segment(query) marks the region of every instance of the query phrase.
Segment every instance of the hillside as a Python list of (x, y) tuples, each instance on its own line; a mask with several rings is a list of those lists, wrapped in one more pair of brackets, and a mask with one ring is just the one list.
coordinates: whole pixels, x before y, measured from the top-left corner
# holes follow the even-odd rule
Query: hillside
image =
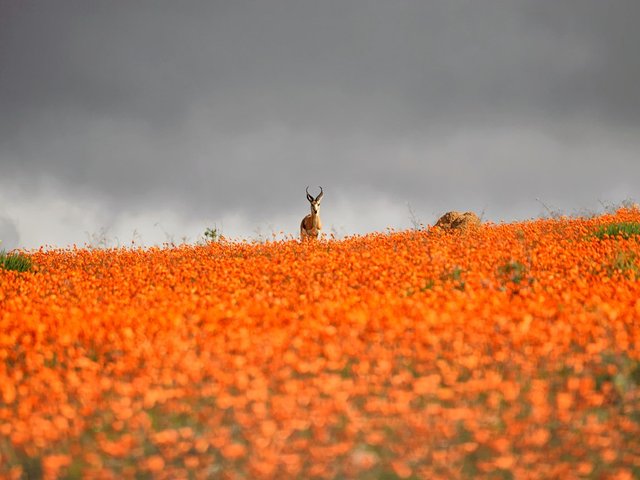
[(0, 271), (0, 478), (260, 478), (564, 478), (639, 478), (640, 472), (640, 237), (632, 226), (640, 220), (639, 210), (623, 209), (613, 214), (581, 219), (546, 219), (481, 227), (462, 234), (438, 230), (395, 232), (319, 242), (217, 243), (172, 248), (44, 251), (31, 253), (32, 272)]

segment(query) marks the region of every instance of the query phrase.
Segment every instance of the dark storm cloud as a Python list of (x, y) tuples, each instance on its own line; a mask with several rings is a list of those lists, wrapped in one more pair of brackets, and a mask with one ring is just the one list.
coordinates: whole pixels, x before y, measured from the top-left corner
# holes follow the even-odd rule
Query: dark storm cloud
[(604, 121), (620, 122), (624, 125), (629, 123), (636, 127), (640, 121), (640, 56), (637, 51), (640, 40), (640, 32), (637, 27), (640, 16), (640, 2), (633, 0), (616, 0), (610, 3), (595, 0), (586, 1), (528, 2), (526, 6), (526, 19), (531, 22), (531, 28), (541, 28), (560, 42), (572, 37), (582, 44), (592, 58), (590, 62), (571, 72), (560, 72), (548, 100), (563, 112), (598, 115)]
[[(500, 0), (385, 1), (377, 0), (163, 2), (157, 1), (117, 2), (100, 1), (16, 2), (0, 0), (0, 160), (6, 178), (55, 178), (62, 190), (88, 192), (122, 210), (162, 204), (189, 211), (244, 211), (256, 216), (286, 210), (294, 199), (305, 202), (301, 191), (307, 184), (327, 186), (337, 194), (381, 191), (402, 201), (444, 198), (463, 186), (469, 202), (512, 201), (516, 196), (560, 193), (580, 198), (601, 185), (612, 189), (620, 184), (596, 158), (587, 161), (575, 146), (600, 139), (599, 145), (624, 144), (631, 149), (640, 118), (640, 56), (635, 53), (640, 35), (634, 24), (640, 17), (640, 2), (633, 0), (514, 1)], [(623, 155), (609, 160), (620, 170), (636, 168)]]

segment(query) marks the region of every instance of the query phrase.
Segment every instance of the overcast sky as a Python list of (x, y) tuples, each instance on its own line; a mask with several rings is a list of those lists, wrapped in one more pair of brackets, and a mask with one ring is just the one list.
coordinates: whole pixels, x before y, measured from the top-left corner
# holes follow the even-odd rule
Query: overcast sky
[(570, 214), (640, 197), (640, 0), (398, 0), (54, 1), (0, 0), (0, 230), (1, 248), (79, 245), (102, 238), (114, 244), (146, 244), (198, 239), (207, 227), (215, 226), (231, 238), (258, 238), (281, 232), (297, 236), (300, 220), (309, 210), (304, 187), (315, 193), (322, 184), (325, 194), (321, 212), (326, 232), (341, 235), (412, 226), (411, 216), (428, 225), (448, 210), (472, 210), (492, 221), (526, 219), (546, 213), (543, 204)]

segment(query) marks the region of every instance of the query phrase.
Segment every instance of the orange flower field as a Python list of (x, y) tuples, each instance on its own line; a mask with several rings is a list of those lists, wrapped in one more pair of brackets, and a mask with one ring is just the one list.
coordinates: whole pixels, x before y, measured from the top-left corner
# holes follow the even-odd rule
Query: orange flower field
[(542, 219), (512, 224), (487, 224), (465, 233), (428, 229), (304, 243), (294, 240), (263, 243), (217, 242), (202, 246), (104, 250), (76, 249), (28, 253), (35, 267), (30, 272), (0, 271), (0, 478), (345, 479), (441, 478), (640, 479), (640, 235), (594, 235), (611, 223), (640, 222), (640, 210), (622, 209), (615, 213), (589, 218)]

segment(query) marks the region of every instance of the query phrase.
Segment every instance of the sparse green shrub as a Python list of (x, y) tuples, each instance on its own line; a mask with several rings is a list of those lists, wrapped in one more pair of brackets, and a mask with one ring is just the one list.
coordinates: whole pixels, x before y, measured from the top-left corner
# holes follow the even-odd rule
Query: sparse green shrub
[(604, 392), (606, 384), (614, 388), (608, 391), (609, 401), (613, 403), (623, 403), (627, 395), (634, 392), (640, 385), (640, 361), (631, 357), (625, 352), (615, 352), (608, 350), (600, 353), (600, 361), (592, 367), (594, 371), (590, 372), (595, 381), (595, 390), (599, 392)]
[(600, 226), (592, 235), (601, 240), (602, 240), (608, 237), (620, 237), (627, 239), (633, 236), (640, 235), (640, 222), (619, 222), (617, 223), (613, 223), (606, 225)]
[(214, 226), (213, 228), (207, 228), (204, 233), (204, 235), (205, 241), (210, 243), (219, 241), (221, 238), (221, 233), (218, 228)]
[(423, 287), (421, 287), (421, 291), (425, 292), (424, 291), (433, 289), (435, 285), (435, 281), (432, 279), (428, 279), (425, 283)]
[(498, 274), (505, 282), (509, 281), (515, 284), (520, 284), (525, 277), (526, 271), (526, 266), (522, 263), (518, 261), (510, 261), (498, 267)]
[(627, 277), (632, 271), (635, 276), (640, 278), (640, 268), (637, 264), (637, 255), (635, 252), (628, 250), (619, 250), (615, 255), (607, 267), (607, 272), (611, 277), (617, 272)]
[(466, 284), (463, 277), (464, 270), (460, 267), (456, 265), (454, 268), (449, 271), (444, 272), (441, 276), (441, 281), (445, 282), (449, 281), (453, 283), (455, 288), (459, 290), (464, 291)]
[(29, 271), (31, 269), (32, 265), (31, 259), (27, 256), (23, 254), (17, 253), (7, 253), (4, 251), (0, 251), (0, 267), (6, 270), (11, 270), (21, 272)]

